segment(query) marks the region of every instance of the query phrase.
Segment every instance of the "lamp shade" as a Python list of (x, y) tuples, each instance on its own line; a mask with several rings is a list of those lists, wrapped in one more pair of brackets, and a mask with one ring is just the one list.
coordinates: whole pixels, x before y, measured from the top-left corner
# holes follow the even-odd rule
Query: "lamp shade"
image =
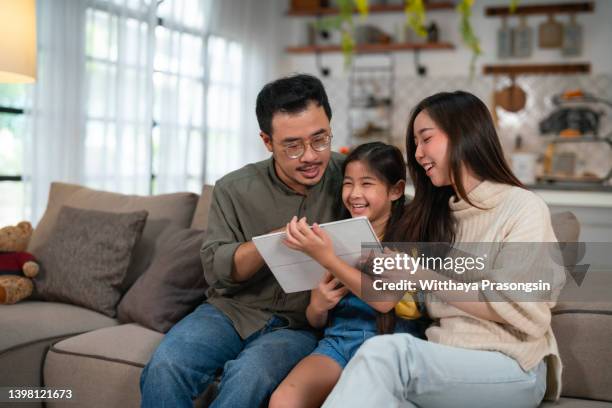
[(0, 0), (0, 83), (21, 83), (34, 82), (36, 78), (36, 13), (35, 0)]

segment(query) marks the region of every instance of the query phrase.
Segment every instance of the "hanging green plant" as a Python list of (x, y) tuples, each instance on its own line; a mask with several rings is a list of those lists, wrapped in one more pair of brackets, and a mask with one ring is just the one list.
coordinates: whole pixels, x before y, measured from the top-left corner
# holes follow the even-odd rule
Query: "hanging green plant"
[(423, 0), (406, 0), (405, 3), (406, 25), (410, 27), (415, 33), (421, 37), (425, 38), (427, 34), (425, 26), (426, 11), (425, 6)]
[(316, 23), (317, 30), (334, 30), (340, 32), (340, 41), (344, 59), (345, 68), (351, 67), (352, 59), (355, 49), (354, 34), (354, 29), (353, 14), (356, 7), (363, 21), (367, 18), (369, 10), (368, 0), (337, 0), (339, 11), (338, 15), (323, 18)]
[(474, 5), (474, 0), (460, 0), (456, 8), (461, 17), (460, 20), (459, 29), (464, 42), (472, 52), (472, 56), (470, 64), (470, 76), (473, 77), (475, 70), (475, 64), (478, 57), (482, 52), (479, 39), (475, 34), (471, 23), (472, 9)]
[(516, 10), (520, 2), (520, 0), (512, 0), (510, 1), (510, 5), (509, 7), (510, 13), (514, 13)]
[[(336, 0), (339, 10), (339, 15), (321, 18), (315, 25), (318, 30), (336, 31), (340, 32), (340, 40), (346, 68), (350, 67), (355, 49), (353, 14), (356, 8), (363, 21), (367, 18), (369, 11), (368, 0)], [(482, 51), (479, 40), (474, 31), (471, 20), (475, 0), (458, 0), (456, 10), (460, 17), (459, 28), (463, 41), (472, 52), (472, 56), (470, 64), (470, 77), (474, 75), (476, 62)], [(425, 27), (426, 15), (425, 0), (405, 0), (406, 25), (410, 27), (419, 37), (427, 37), (427, 31)], [(510, 11), (514, 14), (521, 0), (508, 0)]]

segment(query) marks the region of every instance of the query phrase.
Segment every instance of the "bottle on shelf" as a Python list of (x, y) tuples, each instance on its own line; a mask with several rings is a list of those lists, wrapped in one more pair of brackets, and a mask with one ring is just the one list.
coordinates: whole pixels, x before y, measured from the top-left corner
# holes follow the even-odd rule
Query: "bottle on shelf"
[(523, 149), (523, 140), (521, 135), (516, 135), (515, 144), (513, 152), (511, 156), (512, 168), (514, 174), (524, 185), (531, 185), (535, 183), (536, 163), (537, 158), (535, 153), (528, 152)]

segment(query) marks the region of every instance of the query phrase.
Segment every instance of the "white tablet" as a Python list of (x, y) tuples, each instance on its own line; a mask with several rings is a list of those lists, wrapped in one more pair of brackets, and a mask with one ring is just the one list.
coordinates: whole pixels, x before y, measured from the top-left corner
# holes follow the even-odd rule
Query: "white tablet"
[[(286, 235), (283, 231), (254, 237), (253, 241), (259, 252), (285, 292), (290, 293), (308, 290), (316, 287), (320, 281), (325, 271), (322, 266), (304, 253), (289, 248), (282, 242)], [(362, 244), (374, 249), (383, 250), (367, 217), (354, 218), (322, 224), (320, 225), (330, 236), (334, 246), (334, 250), (337, 255), (350, 265), (355, 265), (362, 254)]]

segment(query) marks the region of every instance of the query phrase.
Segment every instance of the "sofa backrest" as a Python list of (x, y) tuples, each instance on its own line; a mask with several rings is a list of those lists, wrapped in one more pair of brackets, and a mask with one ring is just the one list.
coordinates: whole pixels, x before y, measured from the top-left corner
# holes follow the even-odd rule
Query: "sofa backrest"
[[(558, 345), (563, 365), (562, 385), (562, 395), (566, 397), (582, 398), (612, 401), (612, 369), (612, 349), (609, 345), (612, 338), (612, 302), (590, 302), (586, 299), (582, 301), (560, 301), (553, 310), (552, 326)], [(557, 237), (560, 242), (577, 242), (579, 238), (580, 226), (574, 214), (570, 212), (557, 213), (551, 216), (553, 228)], [(566, 265), (575, 265), (578, 261), (580, 246), (568, 246), (563, 252), (564, 261)], [(604, 282), (607, 288), (612, 288), (612, 269), (606, 282)]]
[(96, 190), (76, 185), (56, 182), (51, 185), (47, 207), (43, 216), (34, 231), (27, 250), (36, 256), (47, 241), (50, 233), (55, 225), (59, 212), (62, 206), (113, 212), (130, 212), (140, 210), (146, 210), (149, 214), (140, 240), (135, 246), (127, 276), (122, 286), (123, 291), (127, 290), (146, 269), (152, 258), (158, 240), (168, 228), (186, 228), (191, 225), (198, 198), (197, 194), (184, 192), (151, 196), (126, 195)]
[(201, 194), (197, 203), (196, 207), (191, 224), (192, 229), (202, 230), (206, 230), (208, 225), (208, 215), (212, 199), (213, 185), (204, 185)]

